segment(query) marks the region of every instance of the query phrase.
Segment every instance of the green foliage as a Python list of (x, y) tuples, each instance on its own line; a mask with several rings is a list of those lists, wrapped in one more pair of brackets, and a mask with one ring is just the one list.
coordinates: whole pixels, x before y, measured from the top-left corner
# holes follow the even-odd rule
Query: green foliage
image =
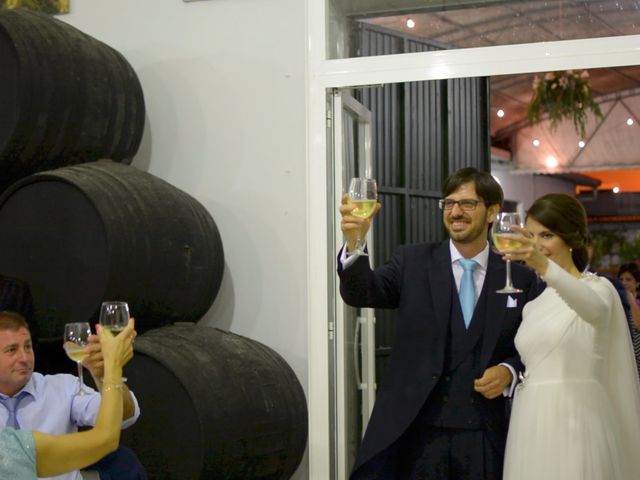
[[(623, 263), (640, 260), (640, 233), (628, 235), (616, 230), (591, 230), (593, 246), (593, 258), (591, 262), (592, 266), (605, 267), (615, 271), (621, 262)], [(614, 263), (609, 263), (612, 259)], [(608, 261), (604, 257), (608, 257)]]
[(640, 259), (640, 235), (637, 235), (633, 241), (626, 240), (618, 245), (618, 254), (620, 258), (623, 263), (634, 261)]
[(616, 231), (610, 230), (604, 230), (600, 231), (591, 231), (593, 248), (593, 254), (592, 265), (600, 265), (600, 258), (604, 255), (612, 254), (617, 249), (617, 245), (624, 242), (624, 237)]
[(577, 133), (581, 138), (585, 138), (586, 130), (586, 116), (588, 109), (597, 117), (601, 119), (603, 116), (598, 104), (594, 101), (588, 79), (589, 77), (587, 70), (579, 71), (568, 70), (546, 73), (542, 78), (535, 76), (533, 82), (534, 94), (528, 108), (528, 115), (530, 123), (540, 123), (543, 113), (547, 113), (550, 123), (550, 127), (553, 131), (561, 121), (566, 118), (572, 120)]

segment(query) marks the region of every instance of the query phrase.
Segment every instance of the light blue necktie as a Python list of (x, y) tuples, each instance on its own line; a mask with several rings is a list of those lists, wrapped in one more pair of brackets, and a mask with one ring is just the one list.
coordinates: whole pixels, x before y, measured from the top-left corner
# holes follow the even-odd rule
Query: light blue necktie
[(464, 270), (461, 282), (459, 294), (460, 302), (466, 328), (468, 328), (472, 318), (475, 304), (475, 284), (473, 278), (473, 272), (478, 265), (478, 263), (473, 260), (461, 258), (458, 261)]
[(1, 400), (8, 412), (8, 417), (6, 425), (7, 427), (11, 427), (15, 429), (20, 429), (20, 426), (17, 420), (16, 414), (18, 403), (23, 399), (22, 391), (18, 396), (14, 397), (10, 397)]

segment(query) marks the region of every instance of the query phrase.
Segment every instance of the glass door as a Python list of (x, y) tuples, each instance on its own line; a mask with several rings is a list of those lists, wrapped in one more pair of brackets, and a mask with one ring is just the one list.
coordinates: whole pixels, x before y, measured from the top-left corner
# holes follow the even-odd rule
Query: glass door
[[(336, 468), (336, 479), (346, 479), (352, 469), (364, 430), (369, 419), (375, 398), (375, 321), (373, 309), (353, 309), (342, 302), (336, 302), (335, 322), (332, 339), (335, 362), (334, 377), (334, 405)], [(342, 194), (348, 190), (349, 181), (353, 176), (376, 177), (372, 171), (371, 142), (371, 112), (353, 98), (347, 89), (333, 89), (329, 106), (330, 131), (333, 137), (334, 185), (342, 187), (336, 188), (333, 200), (337, 225), (339, 225), (339, 214), (337, 210)], [(341, 249), (344, 241), (340, 229), (336, 227), (334, 240), (336, 253)], [(367, 246), (372, 260), (374, 247), (372, 235), (368, 235)], [(336, 282), (334, 295), (339, 298), (339, 287)]]

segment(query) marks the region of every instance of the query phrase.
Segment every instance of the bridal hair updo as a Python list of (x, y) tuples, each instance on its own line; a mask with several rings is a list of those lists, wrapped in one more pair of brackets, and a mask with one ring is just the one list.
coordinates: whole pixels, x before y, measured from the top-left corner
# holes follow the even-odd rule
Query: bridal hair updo
[(572, 259), (578, 270), (582, 271), (587, 267), (589, 260), (586, 246), (588, 233), (586, 212), (583, 205), (576, 199), (570, 195), (558, 193), (551, 193), (537, 199), (527, 212), (527, 216), (532, 218), (563, 239), (566, 244), (572, 249)]

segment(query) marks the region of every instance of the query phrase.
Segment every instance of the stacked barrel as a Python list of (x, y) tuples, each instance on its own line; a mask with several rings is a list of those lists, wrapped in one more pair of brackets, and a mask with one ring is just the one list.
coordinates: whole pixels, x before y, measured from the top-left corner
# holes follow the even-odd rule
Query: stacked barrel
[(29, 284), (34, 308), (29, 320), (37, 340), (38, 369), (51, 373), (59, 368), (63, 324), (83, 320), (95, 323), (102, 300), (127, 300), (139, 332), (135, 356), (125, 372), (144, 412), (136, 425), (123, 433), (123, 442), (134, 449), (153, 479), (289, 479), (302, 459), (307, 437), (307, 414), (305, 396), (293, 371), (277, 353), (255, 341), (217, 329), (197, 325), (217, 296), (224, 269), (224, 254), (220, 234), (209, 212), (196, 199), (157, 177), (128, 165), (140, 146), (144, 125), (144, 99), (139, 79), (125, 57), (107, 45), (52, 17), (25, 10), (0, 10), (0, 160), (0, 275)]

